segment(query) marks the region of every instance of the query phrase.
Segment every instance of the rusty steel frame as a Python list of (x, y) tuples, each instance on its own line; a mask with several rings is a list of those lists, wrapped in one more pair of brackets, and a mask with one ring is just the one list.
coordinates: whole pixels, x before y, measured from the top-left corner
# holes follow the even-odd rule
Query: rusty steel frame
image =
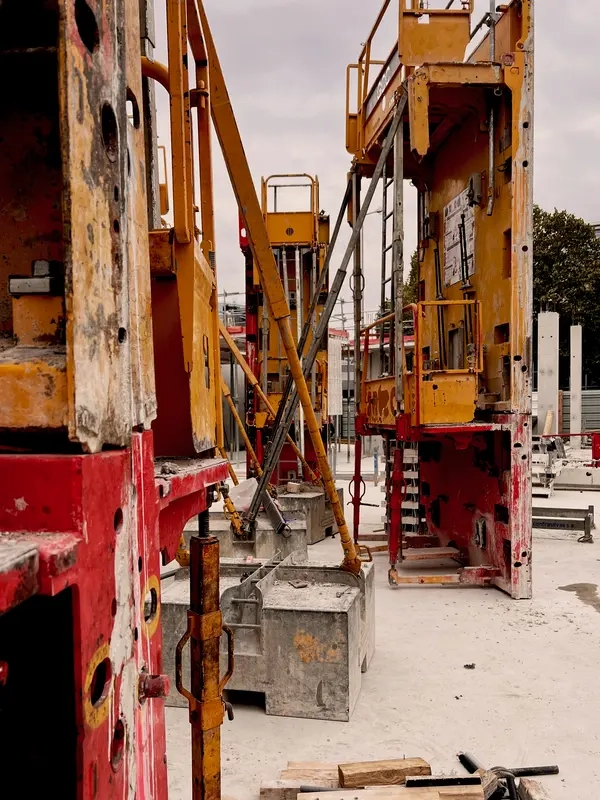
[[(378, 93), (369, 85), (368, 66), (371, 39), (390, 3), (385, 2), (359, 59), (364, 66), (350, 65), (348, 73), (359, 70), (358, 114), (350, 113), (348, 84), (347, 91), (347, 145), (363, 175), (369, 175), (380, 150), (381, 135), (392, 116), (388, 104), (401, 74), (408, 78), (408, 132), (400, 157), (405, 167), (405, 176), (416, 182), (434, 216), (442, 227), (441, 208), (452, 199), (444, 187), (443, 177), (433, 177), (431, 165), (437, 157), (443, 166), (436, 174), (465, 180), (460, 149), (453, 131), (464, 125), (468, 137), (475, 124), (465, 113), (440, 118), (435, 109), (448, 97), (459, 108), (467, 106), (471, 97), (489, 133), (470, 170), (482, 170), (482, 199), (474, 202), (478, 234), (475, 259), (490, 260), (482, 286), (481, 270), (456, 288), (451, 280), (442, 294), (431, 296), (433, 249), (422, 242), (420, 276), (427, 288), (412, 311), (415, 324), (414, 364), (409, 374), (405, 357), (396, 353), (394, 377), (361, 381), (362, 406), (357, 419), (357, 431), (394, 435), (399, 442), (414, 442), (419, 449), (442, 447), (436, 457), (424, 459), (422, 476), (433, 496), (449, 497), (454, 522), (450, 539), (456, 539), (460, 528), (461, 551), (469, 549), (472, 567), (458, 582), (491, 583), (518, 599), (531, 597), (531, 551), (529, 470), (531, 446), (530, 403), (532, 199), (532, 144), (533, 0), (515, 0), (487, 17), (490, 30), (467, 62), (437, 56), (451, 45), (452, 31), (464, 35), (463, 24), (452, 10), (414, 9), (400, 12), (398, 54), (390, 76), (382, 68)], [(432, 337), (435, 327), (421, 318), (429, 307), (444, 308), (457, 325), (457, 307), (477, 309), (465, 316), (465, 326), (474, 326), (464, 347), (470, 345), (468, 369), (460, 363), (424, 365), (421, 360), (437, 354)], [(485, 457), (504, 478), (496, 487), (476, 472), (468, 479), (470, 495), (480, 482), (480, 499), (469, 503), (487, 524), (487, 533), (470, 536), (470, 512), (457, 513), (452, 499), (460, 490), (456, 478), (472, 469), (479, 451), (486, 451)], [(403, 482), (401, 462), (394, 458), (391, 492), (391, 517), (398, 530), (390, 532), (390, 579), (397, 578), (396, 556), (399, 551)], [(406, 36), (416, 36), (416, 53), (428, 41), (426, 27), (402, 27), (411, 13), (434, 16), (444, 41), (433, 41), (422, 59), (403, 66), (402, 52), (413, 52)], [(455, 403), (454, 417), (444, 420), (445, 411), (429, 414), (437, 377), (458, 381), (443, 403)], [(419, 496), (435, 535), (446, 536), (438, 513), (432, 500)], [(397, 413), (380, 418), (381, 397), (389, 395)], [(509, 169), (503, 181), (486, 176), (505, 158), (502, 169)], [(443, 235), (430, 217), (436, 243)], [(477, 388), (465, 380), (467, 375), (476, 376)], [(395, 322), (400, 329), (402, 317), (397, 306)], [(390, 323), (393, 315), (388, 315), (374, 324)], [(499, 265), (502, 246), (507, 254)], [(475, 553), (477, 540), (483, 549)]]

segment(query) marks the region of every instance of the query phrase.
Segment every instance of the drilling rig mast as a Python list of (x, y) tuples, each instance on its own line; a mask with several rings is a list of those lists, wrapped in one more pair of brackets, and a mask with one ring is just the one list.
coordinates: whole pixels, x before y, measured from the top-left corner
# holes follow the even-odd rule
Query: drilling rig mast
[[(531, 597), (531, 376), (533, 81), (533, 2), (517, 0), (497, 8), (494, 2), (480, 24), (472, 28), (473, 0), (458, 2), (386, 1), (356, 63), (348, 68), (346, 149), (354, 156), (356, 199), (361, 177), (371, 177), (397, 107), (407, 104), (382, 176), (381, 318), (364, 329), (358, 323), (355, 344), (357, 367), (357, 440), (354, 485), (354, 538), (360, 541), (360, 436), (382, 435), (386, 450), (386, 535), (392, 584), (417, 583), (495, 585), (517, 598)], [(403, 302), (403, 182), (412, 181), (418, 195), (418, 299), (408, 307)], [(373, 41), (387, 13), (395, 19), (398, 38), (387, 60), (378, 62), (372, 53)], [(446, 574), (420, 575), (396, 567), (410, 561), (437, 562), (442, 559), (458, 562), (460, 570)], [(379, 337), (378, 359), (370, 358), (368, 343), (373, 334)], [(489, 31), (469, 56), (474, 35), (486, 25)], [(403, 349), (404, 334), (414, 333), (414, 353)], [(358, 86), (356, 106), (350, 103), (352, 81)]]

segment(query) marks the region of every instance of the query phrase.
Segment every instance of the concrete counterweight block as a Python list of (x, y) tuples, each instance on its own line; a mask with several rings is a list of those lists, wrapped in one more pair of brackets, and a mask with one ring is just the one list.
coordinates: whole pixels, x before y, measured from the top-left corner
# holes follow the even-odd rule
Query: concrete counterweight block
[[(374, 573), (372, 564), (365, 564), (360, 576), (353, 576), (335, 566), (306, 561), (300, 553), (282, 559), (255, 563), (224, 559), (221, 566), (221, 599), (224, 622), (233, 628), (235, 637), (235, 671), (227, 689), (265, 693), (266, 714), (345, 721), (349, 720), (360, 691), (362, 673), (368, 668), (374, 651)], [(164, 663), (173, 669), (175, 648), (185, 629), (189, 595), (187, 570), (181, 570), (176, 578), (163, 588), (162, 597)], [(187, 702), (172, 688), (166, 705), (184, 706)], [(221, 657), (223, 673), (227, 663), (226, 640), (223, 636)], [(189, 662), (184, 657), (184, 682), (189, 686)]]

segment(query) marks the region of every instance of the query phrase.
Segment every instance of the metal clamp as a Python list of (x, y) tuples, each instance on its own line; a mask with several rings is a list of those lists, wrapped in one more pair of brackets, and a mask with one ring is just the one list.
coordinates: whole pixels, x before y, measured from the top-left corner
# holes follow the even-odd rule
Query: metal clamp
[[(200, 720), (200, 726), (202, 730), (209, 730), (221, 724), (226, 711), (229, 720), (233, 719), (233, 710), (230, 703), (224, 703), (221, 693), (232, 676), (234, 667), (234, 634), (230, 627), (222, 622), (222, 612), (218, 611), (203, 615), (188, 610), (188, 623), (186, 631), (177, 645), (175, 655), (175, 680), (177, 692), (188, 700), (190, 719), (193, 715)], [(201, 703), (183, 684), (183, 652), (193, 633), (197, 640), (204, 641), (220, 637), (222, 632), (226, 633), (228, 645), (228, 670), (219, 682), (219, 697)]]
[(183, 636), (177, 644), (175, 656), (175, 668), (176, 688), (178, 692), (187, 699), (190, 704), (190, 711), (193, 702), (195, 704), (196, 701), (193, 695), (183, 686), (182, 670), (183, 666), (182, 659), (183, 650), (191, 637), (191, 628), (190, 619), (188, 615), (188, 623), (187, 628)]
[(369, 563), (373, 561), (372, 553), (369, 547), (363, 544), (358, 544), (358, 552), (361, 562), (365, 563)]

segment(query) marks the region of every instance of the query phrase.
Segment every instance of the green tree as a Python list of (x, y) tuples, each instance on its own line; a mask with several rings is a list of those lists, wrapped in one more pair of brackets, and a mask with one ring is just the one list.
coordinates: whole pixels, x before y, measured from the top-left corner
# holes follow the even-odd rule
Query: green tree
[(404, 281), (403, 296), (404, 305), (417, 302), (418, 296), (418, 269), (419, 265), (418, 256), (418, 251), (416, 248), (411, 257), (410, 271), (408, 278)]
[(534, 304), (534, 318), (539, 310), (555, 310), (561, 315), (560, 326), (561, 385), (566, 388), (568, 384), (569, 328), (570, 324), (583, 324), (583, 356), (584, 372), (593, 385), (600, 385), (600, 287), (600, 240), (596, 238), (594, 228), (583, 220), (565, 211), (546, 212), (536, 205), (534, 209), (534, 278), (533, 282)]

